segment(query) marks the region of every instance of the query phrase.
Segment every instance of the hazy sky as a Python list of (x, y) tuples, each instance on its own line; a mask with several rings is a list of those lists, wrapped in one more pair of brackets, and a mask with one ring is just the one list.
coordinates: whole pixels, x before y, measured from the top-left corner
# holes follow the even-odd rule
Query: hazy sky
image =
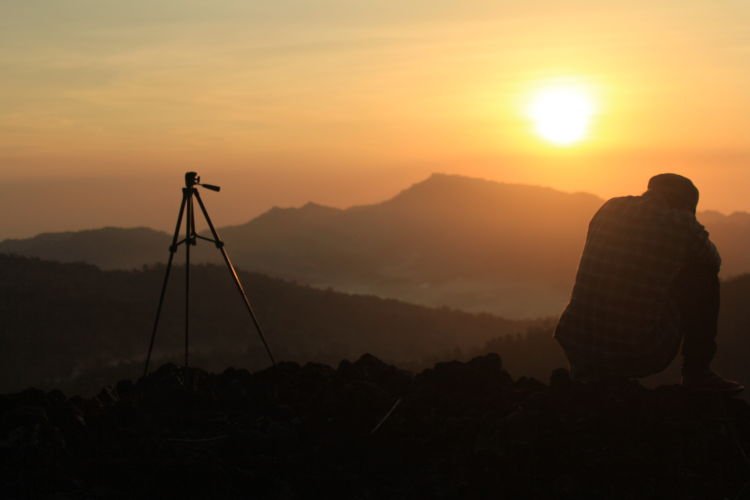
[[(703, 193), (702, 208), (750, 211), (750, 3), (745, 0), (513, 1), (303, 1), (5, 0), (0, 3), (0, 184), (0, 238), (109, 224), (169, 227), (176, 213), (181, 172), (197, 168), (207, 181), (226, 185), (225, 193), (209, 198), (219, 224), (241, 223), (272, 205), (295, 205), (310, 200), (341, 206), (380, 200), (436, 171), (535, 184), (608, 196), (642, 191), (650, 174), (672, 170), (691, 176)], [(586, 85), (598, 105), (587, 140), (569, 148), (554, 147), (537, 138), (522, 109), (533, 89), (561, 79)]]

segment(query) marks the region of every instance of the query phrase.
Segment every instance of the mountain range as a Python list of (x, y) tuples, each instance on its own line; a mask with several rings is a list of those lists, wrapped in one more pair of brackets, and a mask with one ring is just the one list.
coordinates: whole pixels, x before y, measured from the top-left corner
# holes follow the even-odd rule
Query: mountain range
[[(88, 264), (52, 262), (0, 254), (0, 393), (32, 385), (86, 394), (118, 379), (141, 376), (164, 267), (159, 265), (128, 271), (104, 271)], [(439, 361), (463, 359), (496, 352), (512, 372), (546, 380), (551, 370), (568, 365), (565, 357), (552, 336), (553, 322), (508, 320), (491, 315), (413, 305), (393, 300), (318, 289), (243, 271), (240, 276), (277, 360), (334, 364), (369, 353), (416, 371)], [(224, 267), (206, 264), (195, 266), (191, 274), (190, 349), (191, 365), (222, 371), (228, 366), (256, 369), (266, 367), (270, 362)], [(717, 356), (713, 367), (725, 376), (750, 381), (748, 330), (750, 326), (750, 274), (723, 281)], [(154, 368), (165, 361), (182, 364), (184, 344), (184, 269), (178, 267), (170, 284), (152, 359)], [(645, 381), (649, 384), (672, 383), (679, 378), (679, 356), (669, 370)]]
[[(566, 193), (542, 187), (502, 183), (453, 175), (435, 174), (381, 203), (339, 209), (310, 203), (298, 208), (273, 208), (245, 224), (218, 228), (236, 265), (244, 269), (323, 288), (395, 298), (423, 305), (453, 307), (475, 312), (484, 311), (515, 318), (558, 314), (568, 297), (589, 220), (604, 200), (587, 193)], [(146, 228), (105, 228), (92, 230), (38, 235), (32, 239), (0, 241), (0, 252), (67, 262), (87, 262), (105, 269), (131, 269), (166, 260), (170, 234)], [(736, 213), (727, 215), (709, 211), (698, 214), (724, 257), (723, 276), (728, 277), (750, 271), (750, 213)], [(196, 261), (219, 262), (216, 250), (209, 243), (197, 246), (194, 253)]]

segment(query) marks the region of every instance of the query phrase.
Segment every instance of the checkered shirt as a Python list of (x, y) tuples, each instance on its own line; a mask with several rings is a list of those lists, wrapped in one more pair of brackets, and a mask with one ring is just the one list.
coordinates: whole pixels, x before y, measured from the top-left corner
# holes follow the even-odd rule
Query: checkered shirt
[(570, 302), (562, 315), (555, 332), (555, 337), (565, 351), (574, 368), (604, 375), (644, 376), (663, 369), (675, 355), (680, 341), (679, 312), (669, 293), (677, 276), (688, 262), (698, 259), (718, 272), (721, 262), (719, 255), (707, 232), (690, 212), (672, 209), (658, 196), (648, 193), (643, 195), (614, 198), (605, 203), (591, 220)]

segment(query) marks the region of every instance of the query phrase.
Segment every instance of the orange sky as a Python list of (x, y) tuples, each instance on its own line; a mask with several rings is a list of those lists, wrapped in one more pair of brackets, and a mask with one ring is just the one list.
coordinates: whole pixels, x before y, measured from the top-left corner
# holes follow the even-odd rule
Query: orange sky
[[(267, 2), (134, 0), (127, 2), (68, 0), (0, 3), (0, 165), (0, 210), (13, 216), (0, 219), (0, 238), (108, 224), (170, 226), (179, 196), (180, 173), (197, 168), (207, 181), (226, 185), (225, 194), (210, 197), (220, 224), (243, 222), (272, 205), (300, 204), (310, 200), (341, 206), (377, 201), (435, 171), (543, 185), (608, 196), (642, 191), (650, 174), (673, 170), (692, 177), (703, 193), (702, 208), (750, 211), (750, 62), (750, 3), (743, 1), (537, 1), (459, 2), (435, 0), (353, 2), (349, 0)], [(573, 79), (593, 89), (598, 107), (588, 139), (570, 148), (551, 147), (536, 136), (522, 109), (531, 90), (559, 78)]]

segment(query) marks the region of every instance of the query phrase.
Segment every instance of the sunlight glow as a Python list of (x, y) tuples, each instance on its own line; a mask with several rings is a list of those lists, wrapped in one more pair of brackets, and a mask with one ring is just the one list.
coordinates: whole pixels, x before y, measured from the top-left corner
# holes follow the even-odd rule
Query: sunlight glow
[(585, 89), (573, 86), (566, 86), (556, 85), (543, 88), (534, 95), (528, 109), (528, 114), (534, 124), (536, 132), (539, 136), (552, 143), (559, 146), (568, 146), (578, 142), (586, 137), (594, 110), (593, 100), (590, 95)]

